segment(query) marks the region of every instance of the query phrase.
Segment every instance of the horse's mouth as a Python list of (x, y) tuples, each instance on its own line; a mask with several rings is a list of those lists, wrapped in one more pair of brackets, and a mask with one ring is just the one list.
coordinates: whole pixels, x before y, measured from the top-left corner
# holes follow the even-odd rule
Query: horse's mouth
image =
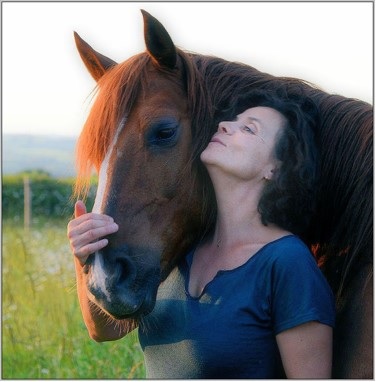
[(155, 305), (155, 300), (150, 299), (146, 298), (138, 303), (139, 304), (127, 305), (110, 302), (104, 299), (98, 299), (98, 290), (93, 292), (88, 292), (88, 297), (90, 301), (102, 311), (109, 316), (117, 320), (132, 319), (138, 320), (150, 313), (153, 309)]

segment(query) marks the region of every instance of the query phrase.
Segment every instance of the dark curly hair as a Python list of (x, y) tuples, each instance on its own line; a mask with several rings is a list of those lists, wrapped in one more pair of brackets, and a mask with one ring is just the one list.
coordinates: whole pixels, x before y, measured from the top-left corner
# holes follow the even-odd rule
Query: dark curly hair
[(233, 102), (227, 110), (223, 111), (222, 116), (226, 115), (232, 119), (246, 109), (259, 106), (269, 107), (278, 111), (286, 118), (287, 122), (278, 138), (274, 151), (275, 158), (281, 162), (280, 166), (276, 170), (272, 179), (266, 183), (258, 205), (258, 209), (263, 224), (273, 223), (295, 234), (300, 234), (308, 228), (315, 208), (316, 193), (318, 180), (318, 154), (315, 130), (319, 125), (319, 115), (318, 110), (313, 101), (304, 94), (303, 88), (294, 84), (288, 84), (273, 90), (255, 90), (245, 94)]

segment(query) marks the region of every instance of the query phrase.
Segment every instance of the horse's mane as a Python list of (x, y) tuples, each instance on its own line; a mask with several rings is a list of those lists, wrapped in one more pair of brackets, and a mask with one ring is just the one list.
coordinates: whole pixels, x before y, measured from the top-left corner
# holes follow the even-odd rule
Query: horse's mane
[(340, 96), (317, 93), (312, 96), (317, 100), (321, 113), (320, 144), (322, 153), (321, 166), (321, 176), (318, 211), (313, 223), (312, 231), (316, 237), (316, 241), (320, 243), (316, 254), (323, 266), (324, 271), (331, 275), (332, 287), (340, 293), (346, 280), (351, 278), (354, 268), (367, 264), (372, 264), (373, 232), (373, 110), (371, 105), (361, 101)]

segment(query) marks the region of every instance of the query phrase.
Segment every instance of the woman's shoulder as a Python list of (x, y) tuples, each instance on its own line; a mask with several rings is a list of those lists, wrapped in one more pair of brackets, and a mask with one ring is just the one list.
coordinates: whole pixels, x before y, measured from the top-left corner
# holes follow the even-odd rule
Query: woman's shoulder
[(312, 263), (316, 265), (316, 262), (312, 253), (309, 248), (297, 235), (290, 234), (280, 238), (269, 243), (263, 248), (262, 253), (264, 254), (263, 258), (268, 258), (268, 261), (278, 266), (295, 266), (301, 263)]
[(316, 291), (321, 288), (327, 296), (331, 295), (330, 288), (321, 270), (320, 269), (314, 256), (307, 245), (297, 236), (293, 235), (289, 235), (277, 241), (271, 243), (265, 255), (264, 259), (260, 259), (259, 267), (263, 269), (264, 273), (273, 280), (273, 285), (286, 292), (292, 288), (300, 293), (310, 288)]
[(310, 252), (308, 247), (297, 235), (291, 234), (287, 234), (274, 240), (265, 245), (265, 249), (271, 252), (271, 253), (275, 253), (281, 250), (286, 250), (293, 253)]

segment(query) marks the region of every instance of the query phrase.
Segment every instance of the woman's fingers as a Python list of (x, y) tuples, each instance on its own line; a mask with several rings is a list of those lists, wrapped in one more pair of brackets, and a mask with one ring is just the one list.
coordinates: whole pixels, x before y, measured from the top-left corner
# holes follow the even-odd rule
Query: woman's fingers
[(86, 262), (89, 256), (94, 253), (104, 248), (108, 244), (108, 240), (106, 239), (102, 239), (92, 243), (90, 243), (81, 247), (72, 250), (74, 255), (82, 266), (85, 265)]
[[(88, 224), (82, 224), (86, 227), (92, 227), (89, 229), (83, 229), (82, 225), (68, 232), (68, 236), (70, 241), (71, 249), (74, 255), (79, 261), (81, 265), (84, 265), (87, 259), (90, 255), (103, 248), (108, 244), (108, 240), (103, 237), (109, 235), (118, 231), (118, 225), (114, 223), (101, 224), (102, 222), (97, 222), (89, 221)], [(100, 224), (98, 228), (97, 224)]]
[[(68, 237), (70, 238), (98, 228), (102, 228), (107, 226), (111, 226), (114, 222), (113, 219), (107, 216), (103, 215), (89, 213), (81, 216), (72, 220), (68, 223)], [(92, 241), (96, 238), (92, 237)]]
[(67, 235), (69, 239), (72, 252), (82, 265), (84, 265), (89, 255), (103, 248), (108, 244), (108, 240), (103, 237), (114, 233), (118, 231), (118, 225), (114, 222), (112, 218), (106, 215), (91, 213), (87, 213), (85, 204), (81, 201), (75, 203), (75, 218), (68, 223), (67, 231)]
[(68, 229), (76, 227), (88, 221), (108, 222), (112, 222), (114, 221), (112, 217), (103, 214), (91, 213), (85, 213), (71, 220), (68, 225)]
[(106, 236), (114, 233), (118, 231), (118, 225), (115, 223), (107, 223), (99, 221), (88, 221), (73, 229), (69, 232), (68, 236), (70, 240), (72, 245), (76, 247), (81, 247), (90, 243), (98, 240)]

